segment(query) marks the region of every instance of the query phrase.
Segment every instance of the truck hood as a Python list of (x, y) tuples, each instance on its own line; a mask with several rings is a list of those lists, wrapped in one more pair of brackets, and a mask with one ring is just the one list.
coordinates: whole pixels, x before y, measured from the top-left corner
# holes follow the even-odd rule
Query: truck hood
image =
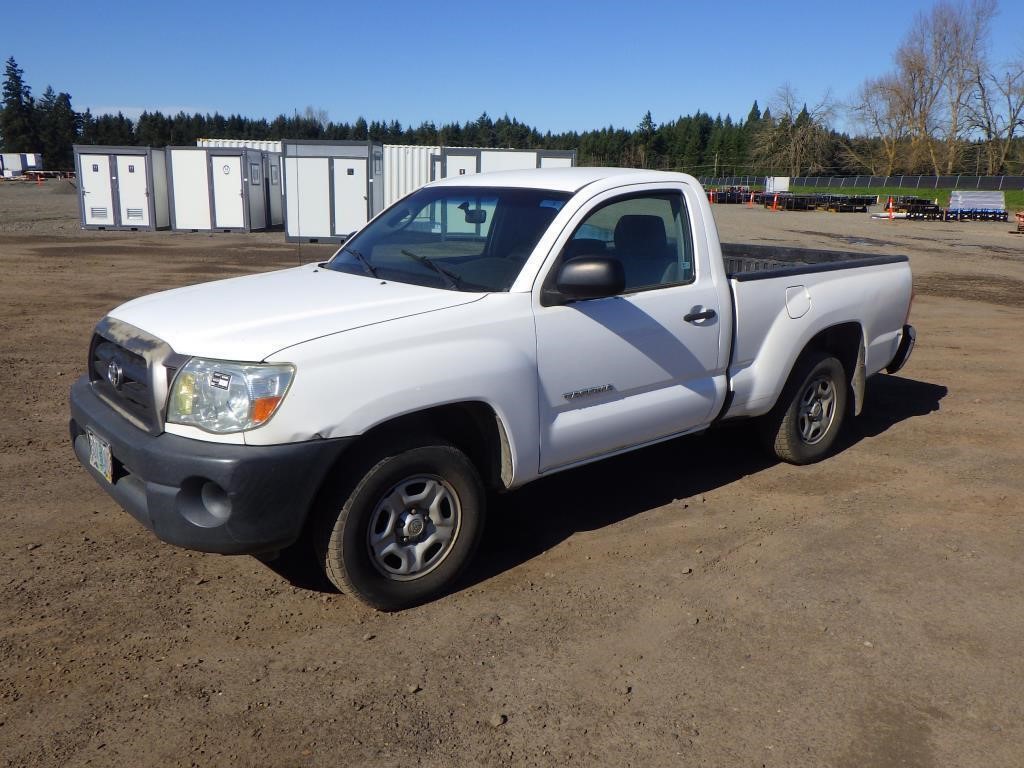
[(387, 281), (329, 270), (311, 264), (291, 269), (210, 282), (153, 294), (125, 303), (109, 314), (167, 342), (177, 353), (220, 359), (258, 362), (285, 348), (319, 337), (392, 320), (471, 303), (487, 294), (452, 291)]

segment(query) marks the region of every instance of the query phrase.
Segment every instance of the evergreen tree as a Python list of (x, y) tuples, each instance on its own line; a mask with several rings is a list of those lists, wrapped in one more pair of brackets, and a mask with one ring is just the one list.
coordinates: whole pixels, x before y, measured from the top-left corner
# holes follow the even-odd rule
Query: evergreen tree
[(17, 65), (14, 58), (10, 57), (6, 62), (4, 83), (2, 90), (2, 107), (0, 107), (0, 141), (7, 152), (41, 152), (38, 142), (37, 124), (34, 113), (35, 107), (30, 88), (24, 83), (23, 72)]
[(47, 168), (54, 170), (67, 170), (73, 168), (73, 146), (79, 135), (81, 124), (81, 118), (72, 108), (70, 95), (63, 92), (56, 94), (49, 85), (37, 105), (35, 112), (40, 150)]

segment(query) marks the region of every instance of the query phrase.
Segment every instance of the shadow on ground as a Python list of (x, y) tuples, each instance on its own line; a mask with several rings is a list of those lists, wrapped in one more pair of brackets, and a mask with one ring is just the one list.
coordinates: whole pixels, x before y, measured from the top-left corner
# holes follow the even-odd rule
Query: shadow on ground
[[(492, 498), (487, 527), (480, 550), (462, 582), (462, 588), (488, 580), (531, 559), (579, 532), (599, 529), (672, 502), (723, 487), (777, 463), (762, 447), (752, 422), (744, 422), (700, 435), (680, 438), (539, 480), (519, 490)], [(895, 376), (878, 376), (869, 380), (862, 415), (848, 424), (836, 450), (843, 451), (865, 439), (877, 436), (903, 421), (937, 411), (948, 390), (943, 386)], [(305, 547), (296, 546), (268, 565), (294, 586), (319, 591), (334, 592)]]

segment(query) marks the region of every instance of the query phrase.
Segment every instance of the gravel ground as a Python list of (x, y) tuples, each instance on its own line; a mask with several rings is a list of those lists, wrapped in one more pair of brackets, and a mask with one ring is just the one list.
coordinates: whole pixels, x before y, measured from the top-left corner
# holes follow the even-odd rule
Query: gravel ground
[(817, 466), (798, 468), (766, 460), (742, 427), (673, 442), (551, 478), (497, 499), (480, 558), (457, 592), (421, 608), (391, 615), (377, 614), (332, 589), (294, 552), (275, 564), (181, 551), (159, 542), (114, 505), (75, 462), (67, 436), (67, 388), (82, 369), (92, 326), (105, 312), (128, 298), (167, 287), (320, 259), (326, 249), (285, 245), (280, 233), (237, 235), (80, 232), (75, 195), (53, 185), (0, 184), (0, 526), (0, 764), (14, 766), (260, 765), (447, 766), (1007, 766), (1020, 765), (1024, 735), (1024, 602), (1023, 356), (1014, 351), (1024, 319), (1024, 243), (1004, 224), (873, 221), (863, 214), (776, 213), (734, 205), (714, 208), (722, 239), (909, 254), (915, 272), (918, 349), (903, 373), (871, 380), (864, 415), (852, 424), (838, 454)]

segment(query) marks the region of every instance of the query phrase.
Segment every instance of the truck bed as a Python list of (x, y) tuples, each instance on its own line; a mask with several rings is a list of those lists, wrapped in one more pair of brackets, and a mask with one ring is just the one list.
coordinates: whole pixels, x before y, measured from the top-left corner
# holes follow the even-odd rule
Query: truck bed
[(725, 269), (729, 278), (741, 281), (757, 280), (796, 274), (803, 274), (886, 264), (907, 261), (907, 256), (887, 255), (876, 256), (852, 252), (722, 242), (721, 247)]

